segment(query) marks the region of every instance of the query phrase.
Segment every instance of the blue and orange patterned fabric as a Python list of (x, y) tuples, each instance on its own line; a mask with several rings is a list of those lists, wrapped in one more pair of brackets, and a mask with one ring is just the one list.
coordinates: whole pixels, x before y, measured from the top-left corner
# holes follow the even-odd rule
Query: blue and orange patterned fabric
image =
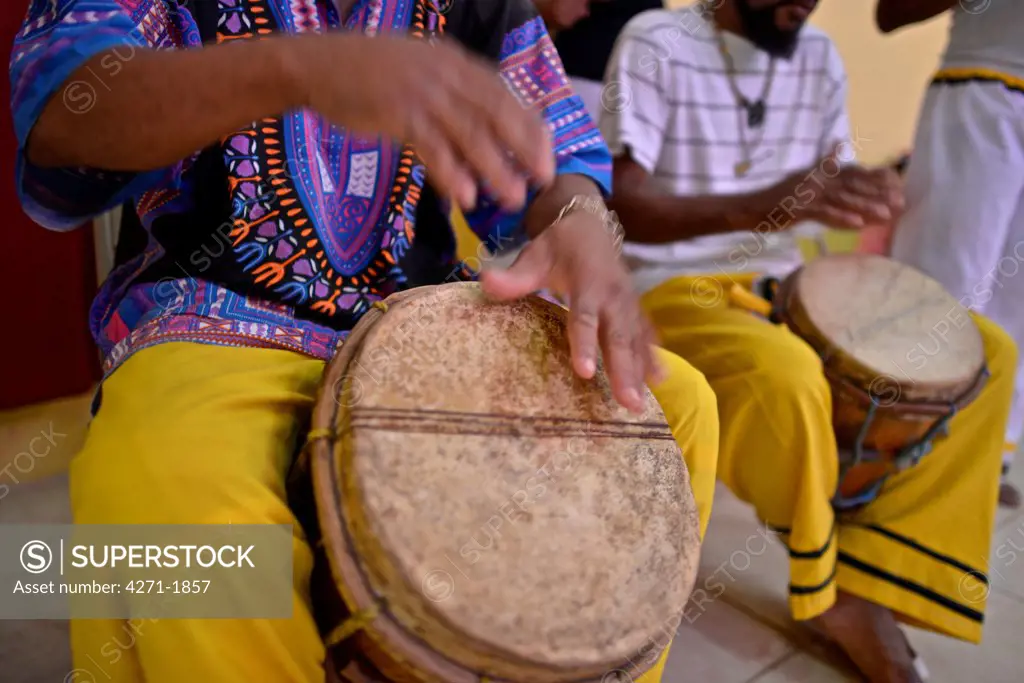
[[(32, 0), (11, 58), (12, 106), (19, 145), (17, 179), (23, 207), (38, 224), (65, 231), (130, 200), (135, 206), (146, 237), (110, 275), (94, 302), (89, 321), (110, 373), (133, 352), (164, 340), (284, 348), (327, 360), (371, 304), (404, 287), (474, 277), (457, 259), (447, 208), (426, 184), (427, 171), (411, 147), (389, 139), (351, 135), (307, 109), (255, 122), (224, 137), (221, 144), (166, 168), (144, 173), (120, 173), (88, 168), (43, 169), (31, 165), (23, 154), (28, 136), (47, 103), (56, 96), (73, 110), (86, 111), (107, 88), (116, 87), (117, 73), (139, 48), (177, 49), (202, 47), (200, 31), (192, 12), (175, 0)], [(255, 39), (277, 32), (304, 33), (343, 29), (371, 34), (406, 32), (432, 41), (444, 33), (496, 64), (510, 89), (528, 106), (542, 110), (554, 141), (559, 173), (585, 174), (608, 192), (612, 159), (580, 99), (572, 93), (552, 42), (529, 0), (358, 0), (343, 23), (332, 0), (202, 0), (217, 3), (216, 42)], [(521, 242), (521, 216), (502, 212), (486, 195), (466, 219), (473, 231), (492, 248)], [(77, 82), (68, 81), (88, 60), (106, 51), (107, 55)], [(309, 64), (310, 69), (336, 79), (345, 65)], [(402, 94), (395, 92), (395, 106), (402, 106)]]

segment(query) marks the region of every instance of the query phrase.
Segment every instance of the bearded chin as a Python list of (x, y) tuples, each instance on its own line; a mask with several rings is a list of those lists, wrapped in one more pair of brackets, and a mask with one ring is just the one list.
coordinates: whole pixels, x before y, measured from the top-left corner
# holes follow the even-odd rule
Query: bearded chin
[(786, 60), (791, 59), (796, 50), (798, 44), (799, 32), (786, 33), (777, 31), (772, 37), (765, 36), (763, 39), (754, 41), (757, 45), (774, 57)]
[(775, 22), (775, 13), (776, 7), (771, 7), (759, 9), (751, 9), (746, 1), (742, 0), (737, 3), (738, 12), (747, 38), (760, 48), (774, 57), (788, 60), (794, 55), (797, 46), (799, 37), (799, 30), (793, 31), (783, 31), (778, 28)]

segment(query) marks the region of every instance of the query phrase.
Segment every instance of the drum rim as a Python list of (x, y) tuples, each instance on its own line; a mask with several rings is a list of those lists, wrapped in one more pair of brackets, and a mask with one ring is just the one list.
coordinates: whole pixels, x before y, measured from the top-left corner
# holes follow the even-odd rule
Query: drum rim
[[(842, 385), (845, 390), (868, 402), (873, 402), (871, 390), (876, 379), (887, 378), (900, 389), (896, 400), (881, 407), (887, 411), (903, 414), (939, 415), (947, 413), (953, 405), (959, 411), (979, 396), (987, 381), (987, 365), (982, 341), (982, 356), (980, 365), (971, 378), (958, 382), (916, 382), (911, 392), (906, 382), (901, 382), (891, 375), (868, 366), (849, 351), (833, 341), (821, 330), (809, 315), (803, 302), (798, 296), (803, 279), (812, 263), (801, 266), (780, 281), (773, 302), (774, 315), (814, 350), (821, 359), (826, 376), (834, 383)], [(885, 261), (913, 271), (938, 285), (936, 281), (915, 268), (880, 255), (852, 253), (827, 255), (815, 260), (822, 261)], [(948, 397), (934, 400), (914, 398), (929, 391)], [(980, 331), (973, 320), (968, 321), (981, 342)], [(860, 380), (866, 376), (874, 378), (868, 384)], [(950, 301), (956, 305), (960, 304), (950, 295)], [(850, 370), (856, 370), (856, 377), (851, 377)]]
[[(340, 542), (341, 548), (323, 542), (323, 551), (335, 589), (340, 593), (341, 600), (352, 614), (364, 613), (374, 607), (378, 609), (361, 630), (391, 657), (410, 667), (418, 679), (431, 680), (435, 677), (450, 683), (523, 683), (536, 680), (530, 670), (556, 674), (543, 679), (563, 683), (607, 683), (609, 673), (624, 671), (634, 677), (641, 676), (654, 667), (668, 648), (656, 646), (659, 656), (650, 658), (651, 650), (643, 654), (639, 663), (629, 659), (615, 668), (607, 668), (600, 678), (585, 676), (580, 678), (558, 677), (559, 671), (572, 676), (571, 670), (557, 670), (524, 660), (513, 653), (500, 651), (501, 658), (513, 667), (522, 666), (526, 679), (498, 678), (472, 670), (436, 649), (412, 631), (387, 606), (374, 599), (371, 581), (355, 552), (339, 484), (342, 478), (336, 453), (342, 444), (337, 428), (343, 404), (337, 397), (338, 383), (345, 378), (349, 366), (356, 358), (369, 331), (386, 313), (388, 309), (410, 299), (430, 295), (439, 288), (478, 287), (473, 281), (415, 288), (391, 295), (378, 307), (366, 314), (353, 329), (334, 360), (328, 363), (311, 419), (311, 430), (330, 434), (308, 444), (309, 469), (322, 541), (329, 536)], [(442, 613), (433, 613), (433, 618), (455, 637), (477, 643), (475, 638), (454, 628)], [(564, 317), (567, 310), (540, 297), (535, 298), (556, 310)], [(489, 643), (480, 643), (486, 652), (498, 650)], [(326, 509), (336, 510), (338, 514), (326, 515)], [(423, 605), (428, 611), (435, 612), (430, 605)], [(330, 400), (323, 400), (333, 391)]]

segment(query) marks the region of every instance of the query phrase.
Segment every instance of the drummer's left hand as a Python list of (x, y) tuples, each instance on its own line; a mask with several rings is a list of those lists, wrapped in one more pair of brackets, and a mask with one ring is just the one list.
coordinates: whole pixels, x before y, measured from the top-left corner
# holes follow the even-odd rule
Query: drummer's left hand
[(663, 374), (654, 354), (655, 334), (647, 318), (642, 312), (628, 272), (620, 257), (612, 235), (598, 217), (579, 210), (538, 234), (529, 242), (510, 269), (485, 271), (481, 278), (484, 291), (495, 300), (513, 300), (544, 289), (552, 290), (569, 305), (569, 336), (574, 370), (585, 379), (592, 379), (597, 369), (598, 344), (608, 369), (614, 394), (618, 402), (634, 412), (642, 411), (644, 382), (648, 380), (654, 383), (661, 381)]

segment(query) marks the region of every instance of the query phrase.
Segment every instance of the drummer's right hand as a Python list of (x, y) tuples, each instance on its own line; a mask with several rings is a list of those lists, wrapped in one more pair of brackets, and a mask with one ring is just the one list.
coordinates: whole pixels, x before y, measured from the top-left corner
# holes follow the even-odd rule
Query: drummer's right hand
[[(892, 225), (897, 221), (903, 209), (904, 199), (902, 181), (898, 174), (890, 168), (869, 169), (855, 164), (842, 164), (840, 152), (838, 148), (812, 168), (792, 175), (778, 188), (793, 206), (797, 219), (816, 221), (836, 229), (858, 229), (873, 225)], [(785, 209), (787, 199), (781, 199), (778, 205)]]
[[(478, 189), (484, 183), (507, 210), (518, 211), (525, 205), (528, 184), (545, 187), (554, 177), (554, 156), (548, 130), (539, 112), (522, 106), (494, 68), (457, 45), (446, 43), (431, 45), (422, 40), (402, 37), (368, 37), (340, 32), (294, 43), (310, 53), (296, 67), (302, 72), (309, 106), (337, 124), (366, 135), (384, 134), (412, 144), (429, 171), (428, 180), (441, 195), (467, 211), (475, 206)], [(325, 70), (335, 72), (336, 78), (324, 80)], [(308, 64), (321, 64), (324, 69), (310, 70)]]

